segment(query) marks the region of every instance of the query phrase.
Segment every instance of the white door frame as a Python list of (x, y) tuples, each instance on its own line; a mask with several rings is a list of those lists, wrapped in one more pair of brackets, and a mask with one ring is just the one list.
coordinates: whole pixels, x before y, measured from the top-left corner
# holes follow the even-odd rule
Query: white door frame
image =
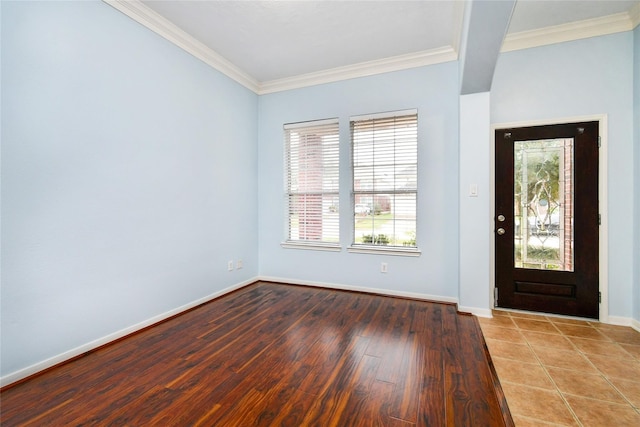
[[(560, 118), (504, 123), (496, 123), (491, 126), (491, 148), (490, 158), (491, 218), (495, 218), (495, 131), (499, 129), (526, 127), (593, 121), (599, 121), (600, 146), (598, 159), (599, 163), (599, 186), (598, 190), (599, 210), (601, 217), (601, 224), (599, 228), (599, 288), (601, 299), (599, 306), (599, 320), (604, 323), (609, 323), (608, 296), (608, 202), (607, 195), (608, 159), (607, 151), (608, 145), (608, 116), (606, 114)], [(495, 282), (495, 238), (491, 238), (490, 243), (490, 296), (491, 308), (495, 308), (494, 292)]]

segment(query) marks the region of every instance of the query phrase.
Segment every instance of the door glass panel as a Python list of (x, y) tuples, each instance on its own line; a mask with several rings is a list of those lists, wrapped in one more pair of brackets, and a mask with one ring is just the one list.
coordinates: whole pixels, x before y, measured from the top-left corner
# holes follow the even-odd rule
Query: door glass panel
[(573, 241), (573, 138), (525, 141), (514, 141), (514, 226), (515, 268), (521, 268), (566, 271), (573, 271), (574, 264)]

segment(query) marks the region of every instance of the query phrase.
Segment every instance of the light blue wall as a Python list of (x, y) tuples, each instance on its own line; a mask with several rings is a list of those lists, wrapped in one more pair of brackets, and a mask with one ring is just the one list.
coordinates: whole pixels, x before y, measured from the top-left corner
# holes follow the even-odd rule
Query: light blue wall
[[(219, 291), (258, 274), (257, 235), (257, 96), (102, 2), (2, 2), (2, 275), (1, 279), (2, 371), (3, 376)], [(244, 269), (228, 273), (226, 260), (244, 258)]]
[(608, 211), (609, 315), (630, 318), (632, 315), (632, 288), (634, 261), (633, 228), (634, 187), (633, 106), (633, 32), (625, 32), (616, 34), (506, 53), (501, 55), (497, 65), (491, 94), (492, 100), (491, 123), (518, 122), (528, 120), (548, 120), (587, 115), (608, 114)]
[(634, 82), (634, 137), (635, 141), (634, 148), (635, 167), (634, 192), (635, 207), (634, 220), (635, 229), (634, 264), (634, 312), (633, 316), (636, 321), (640, 322), (640, 26), (637, 26), (634, 31), (634, 66), (633, 70)]
[[(257, 276), (358, 287), (457, 299), (470, 290), (470, 307), (488, 301), (483, 289), (459, 288), (459, 276), (472, 277), (476, 270), (460, 263), (459, 207), (467, 187), (458, 177), (487, 183), (490, 170), (460, 173), (458, 64), (454, 62), (277, 93), (258, 97), (102, 2), (1, 2), (1, 10), (1, 228), (1, 297), (2, 377)], [(640, 29), (626, 33), (501, 54), (490, 96), (492, 123), (558, 118), (607, 113), (609, 118), (609, 294), (611, 315), (640, 319), (640, 228), (632, 220), (640, 211), (640, 148), (640, 105)], [(351, 238), (349, 116), (410, 108), (419, 110), (419, 159), (418, 244), (423, 254), (417, 258), (347, 253)], [(338, 116), (341, 127), (341, 253), (282, 249), (285, 228), (282, 124)], [(226, 271), (227, 259), (244, 260), (244, 270)], [(380, 262), (388, 262), (389, 273), (380, 274)]]
[[(458, 67), (456, 62), (442, 64), (261, 96), (259, 126), (259, 187), (260, 271), (263, 276), (439, 296), (457, 297), (458, 272)], [(418, 169), (418, 206), (417, 243), (423, 254), (417, 258), (348, 253), (345, 248), (351, 243), (353, 229), (349, 212), (351, 186), (349, 116), (406, 109), (418, 108)], [(342, 252), (336, 253), (281, 248), (280, 244), (285, 238), (284, 182), (283, 178), (284, 156), (283, 123), (338, 117), (341, 131), (340, 187), (341, 236)], [(380, 262), (388, 262), (388, 274), (380, 273)]]
[[(493, 257), (491, 252), (492, 242), (494, 238), (492, 212), (492, 191), (490, 179), (491, 151), (490, 92), (460, 95), (459, 154), (460, 185), (459, 190), (459, 232), (460, 236), (459, 253), (460, 274), (459, 297), (459, 309), (481, 315), (490, 316), (491, 292), (494, 287), (491, 274)], [(477, 185), (477, 196), (470, 197), (470, 185)]]

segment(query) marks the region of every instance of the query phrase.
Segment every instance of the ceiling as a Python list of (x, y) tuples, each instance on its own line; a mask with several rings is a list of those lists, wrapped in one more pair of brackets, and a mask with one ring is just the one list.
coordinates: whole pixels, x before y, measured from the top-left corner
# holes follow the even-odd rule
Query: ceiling
[(145, 4), (260, 81), (268, 81), (368, 61), (453, 45), (455, 33), (461, 26), (463, 8), (454, 2), (389, 1), (211, 1), (203, 2), (145, 1)]
[[(326, 1), (309, 0), (287, 1), (190, 1), (144, 0), (139, 3), (141, 8), (168, 21), (191, 38), (229, 66), (259, 85), (283, 81), (345, 68), (386, 63), (390, 60), (424, 59), (425, 55), (449, 53), (455, 56), (459, 51), (465, 13), (468, 2), (427, 0), (417, 1), (392, 0), (380, 1)], [(615, 17), (616, 26), (622, 18), (627, 19), (629, 29), (636, 25), (640, 11), (640, 1), (592, 0), (587, 1), (571, 0), (517, 0), (508, 24), (507, 38), (540, 33), (540, 29), (561, 28), (583, 22), (591, 23), (596, 22), (603, 28), (614, 28), (601, 17)], [(125, 3), (119, 0), (104, 0), (110, 3)]]

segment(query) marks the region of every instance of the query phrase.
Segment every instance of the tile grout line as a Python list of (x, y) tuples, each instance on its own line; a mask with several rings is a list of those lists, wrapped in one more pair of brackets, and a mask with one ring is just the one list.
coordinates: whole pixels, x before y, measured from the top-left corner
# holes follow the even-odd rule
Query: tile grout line
[[(636, 413), (640, 414), (640, 412), (628, 398), (625, 394), (620, 391), (612, 382), (607, 374), (597, 367), (588, 356), (590, 354), (583, 351), (571, 340), (571, 336), (567, 336), (561, 331), (560, 331), (576, 349), (578, 353), (582, 355), (592, 367), (594, 367), (599, 374), (624, 400)], [(631, 357), (632, 360), (635, 360), (635, 357), (627, 351), (614, 340), (613, 340), (608, 336), (589, 323), (589, 327), (594, 329), (606, 337), (610, 342), (606, 344), (612, 344), (617, 346)], [(598, 343), (598, 340), (594, 340), (586, 337), (575, 337), (594, 341)], [(612, 403), (616, 403), (601, 399), (592, 399), (594, 400)], [(593, 354), (597, 356), (608, 357), (610, 356), (605, 355)], [(590, 398), (585, 396), (578, 396), (584, 398)], [(615, 359), (619, 359), (617, 356)]]
[[(529, 349), (533, 354), (539, 365), (543, 370), (548, 378), (554, 386), (557, 392), (565, 405), (574, 419), (580, 427), (584, 427), (584, 426), (573, 409), (569, 404), (562, 392), (556, 383), (551, 376), (546, 367), (542, 362), (530, 343), (526, 336), (522, 335)], [(555, 325), (552, 321), (548, 322), (559, 332), (561, 336), (565, 336)], [(515, 326), (519, 330), (523, 330), (518, 324), (514, 321)], [(576, 346), (569, 340), (570, 344)]]
[[(633, 409), (640, 415), (640, 410), (637, 408), (635, 406), (627, 397), (624, 393), (623, 393), (612, 383), (607, 375), (602, 374), (602, 375), (607, 383), (622, 396), (622, 397), (631, 407)], [(598, 371), (600, 372), (599, 368)]]
[(568, 427), (565, 425), (556, 423), (548, 422), (535, 418), (522, 415), (517, 416), (526, 420), (539, 422), (542, 421), (546, 424), (553, 427)]
[[(598, 342), (598, 340), (586, 337), (567, 335), (559, 328), (552, 319), (546, 316), (540, 316), (543, 320), (539, 320), (528, 317), (521, 317), (515, 316), (515, 319), (542, 321), (548, 322), (558, 331), (560, 336), (566, 339), (574, 350), (583, 357), (598, 373), (624, 400), (626, 404), (613, 402), (603, 399), (592, 398), (587, 396), (575, 395), (578, 397), (606, 403), (618, 404), (622, 406), (630, 406), (636, 413), (640, 414), (640, 408), (636, 408), (632, 402), (618, 388), (614, 386), (609, 377), (594, 364), (588, 356), (589, 354), (582, 351), (570, 338), (579, 338)], [(565, 398), (563, 393), (551, 376), (546, 367), (542, 362), (529, 341), (522, 333), (522, 331), (541, 333), (548, 333), (550, 332), (535, 331), (521, 328), (514, 319), (511, 313), (507, 312), (507, 315), (512, 322), (516, 330), (520, 332), (528, 347), (533, 354), (539, 365), (543, 370), (554, 386), (556, 390), (560, 395), (563, 402), (579, 425), (583, 425)], [(616, 345), (629, 355), (631, 360), (636, 361), (637, 358), (623, 347), (615, 340), (591, 324), (583, 325), (570, 323), (565, 324), (581, 327), (587, 327), (596, 331), (605, 337), (609, 344)], [(593, 354), (598, 356), (609, 357), (606, 355)]]
[[(532, 353), (537, 363), (543, 370), (548, 379), (550, 380), (565, 406), (575, 421), (580, 427), (584, 427), (583, 425), (567, 401), (555, 382), (550, 375), (526, 337), (520, 331), (543, 333), (539, 331), (533, 331), (521, 328), (509, 313), (508, 316), (511, 320), (515, 328), (514, 329), (520, 332), (522, 337), (524, 339), (527, 346)], [(565, 335), (545, 316), (541, 316), (555, 328), (558, 333), (562, 336)], [(527, 317), (520, 318), (519, 317), (515, 317), (518, 318), (528, 320), (535, 320)], [(545, 390), (549, 390), (543, 388), (532, 386), (526, 386)], [(569, 340), (570, 344), (575, 347), (575, 345)], [(534, 420), (536, 418), (527, 417)]]

